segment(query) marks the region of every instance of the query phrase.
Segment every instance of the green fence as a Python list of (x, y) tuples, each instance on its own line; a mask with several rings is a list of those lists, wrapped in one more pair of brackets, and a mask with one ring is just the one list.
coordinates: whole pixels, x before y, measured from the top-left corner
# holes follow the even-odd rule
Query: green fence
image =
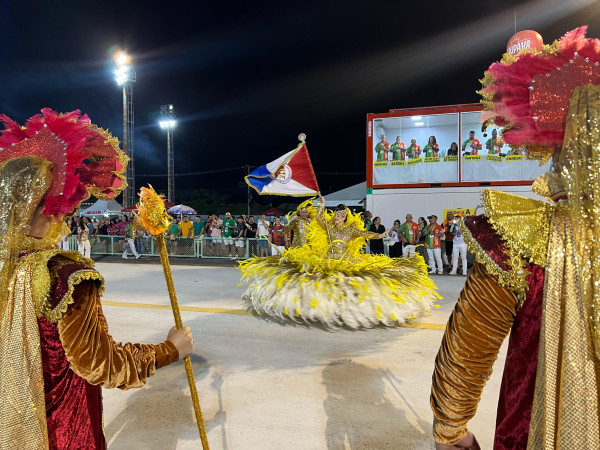
[[(204, 237), (200, 238), (177, 238), (173, 240), (166, 238), (167, 250), (170, 256), (181, 257), (239, 259), (245, 259), (259, 254), (259, 248), (264, 246), (263, 254), (272, 254), (272, 248), (267, 240), (244, 238), (240, 239), (232, 238), (217, 238)], [(107, 235), (99, 235), (90, 237), (91, 255), (122, 255), (125, 247), (129, 248), (123, 236)], [(136, 251), (143, 256), (159, 256), (156, 242), (151, 236), (141, 237), (136, 237), (135, 242)], [(76, 251), (78, 249), (76, 236), (70, 236), (70, 249)], [(131, 250), (128, 250), (128, 255), (131, 255)]]
[[(254, 256), (264, 256), (278, 253), (267, 239), (241, 238), (220, 238), (203, 237), (201, 238), (177, 238), (173, 240), (166, 238), (167, 250), (170, 256), (177, 257), (204, 258), (237, 259), (244, 259)], [(101, 236), (91, 236), (90, 241), (92, 255), (123, 255), (125, 240), (123, 236), (105, 235)], [(135, 243), (136, 251), (143, 256), (159, 256), (155, 240), (149, 236), (140, 238), (136, 236)], [(70, 250), (78, 251), (76, 236), (71, 235), (70, 240)], [(388, 246), (384, 248), (387, 255)], [(132, 254), (130, 249), (128, 255)]]

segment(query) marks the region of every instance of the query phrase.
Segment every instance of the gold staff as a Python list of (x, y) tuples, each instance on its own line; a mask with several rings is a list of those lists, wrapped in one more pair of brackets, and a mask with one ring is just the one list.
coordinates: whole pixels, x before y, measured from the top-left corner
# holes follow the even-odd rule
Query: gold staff
[[(154, 236), (158, 246), (175, 322), (177, 330), (183, 328), (182, 320), (175, 289), (164, 237), (164, 233), (169, 225), (170, 217), (166, 211), (163, 198), (155, 192), (150, 184), (148, 188), (142, 187), (140, 190), (140, 203), (137, 205), (139, 213), (135, 214), (140, 224)], [(184, 359), (185, 367), (193, 405), (203, 449), (209, 450), (209, 446), (207, 438), (205, 426), (195, 382), (191, 361), (189, 356)]]

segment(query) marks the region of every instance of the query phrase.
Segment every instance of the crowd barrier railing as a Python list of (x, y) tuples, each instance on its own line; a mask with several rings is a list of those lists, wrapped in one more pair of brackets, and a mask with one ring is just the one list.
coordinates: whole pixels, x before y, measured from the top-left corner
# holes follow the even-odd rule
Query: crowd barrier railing
[[(225, 238), (221, 237), (177, 238), (172, 240), (167, 237), (165, 240), (169, 256), (178, 257), (224, 259), (245, 259), (255, 256), (266, 256), (278, 253), (267, 239), (255, 238)], [(122, 255), (126, 247), (127, 255), (131, 257), (133, 255), (123, 235), (96, 235), (90, 237), (91, 255)], [(143, 256), (159, 256), (158, 250), (155, 240), (150, 236), (136, 237), (134, 243), (137, 253)], [(70, 250), (78, 251), (77, 236), (71, 235), (69, 239)], [(385, 253), (388, 254), (388, 245), (384, 245)], [(386, 238), (383, 242), (387, 243), (390, 239)]]

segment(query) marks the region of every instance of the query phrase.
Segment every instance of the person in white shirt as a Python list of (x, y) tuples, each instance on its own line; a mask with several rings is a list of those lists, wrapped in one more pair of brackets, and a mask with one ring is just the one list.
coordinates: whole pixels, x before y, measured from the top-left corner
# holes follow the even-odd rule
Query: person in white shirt
[(388, 235), (390, 237), (389, 256), (391, 258), (397, 258), (402, 256), (402, 242), (400, 242), (399, 229), (401, 225), (400, 220), (396, 219), (394, 223), (393, 227), (389, 230)]
[(451, 224), (450, 233), (455, 233), (453, 241), (452, 268), (450, 275), (457, 275), (458, 264), (459, 254), (462, 261), (462, 275), (467, 276), (467, 245), (464, 240), (464, 238), (459, 227), (456, 223)]
[(269, 222), (264, 214), (260, 214), (257, 226), (257, 236), (259, 239), (258, 243), (259, 251), (258, 256), (269, 256), (269, 244), (268, 240), (270, 223)]

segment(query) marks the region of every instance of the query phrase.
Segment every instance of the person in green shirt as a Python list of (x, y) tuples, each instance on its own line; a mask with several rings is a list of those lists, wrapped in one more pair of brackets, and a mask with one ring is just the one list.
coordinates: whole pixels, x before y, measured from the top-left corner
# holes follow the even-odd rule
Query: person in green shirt
[(230, 257), (234, 257), (234, 253), (235, 249), (233, 248), (234, 244), (234, 240), (232, 237), (236, 229), (236, 223), (235, 221), (229, 212), (226, 212), (222, 227), (222, 231), (223, 243), (226, 245), (227, 251)]
[(200, 216), (195, 216), (193, 224), (193, 236), (196, 238), (200, 237), (202, 234), (205, 224), (201, 219)]
[(418, 224), (415, 223), (411, 214), (406, 214), (406, 222), (402, 224), (399, 228), (398, 232), (400, 240), (404, 247), (403, 246), (402, 256), (405, 257), (414, 256), (417, 242), (418, 238)]
[(463, 154), (472, 155), (477, 155), (482, 148), (481, 142), (475, 138), (475, 131), (469, 131), (469, 139), (463, 142), (462, 146), (462, 150)]
[(406, 144), (401, 140), (401, 136), (397, 136), (396, 141), (391, 147), (392, 152), (392, 159), (395, 161), (404, 161), (406, 157)]
[(416, 159), (420, 157), (421, 152), (421, 148), (417, 143), (415, 138), (411, 139), (411, 145), (407, 148), (406, 153), (409, 159)]
[(134, 242), (135, 236), (135, 231), (133, 226), (129, 220), (124, 228), (124, 240), (125, 238), (124, 246), (124, 250), (122, 256), (123, 259), (128, 259), (128, 252), (130, 249), (137, 260), (142, 256), (136, 251)]
[(427, 144), (424, 148), (425, 156), (428, 157), (438, 157), (439, 155), (439, 146), (437, 143), (435, 136), (430, 136)]
[(168, 243), (168, 247), (171, 253), (178, 253), (178, 243), (177, 238), (178, 240), (179, 232), (178, 219), (174, 216), (168, 228), (169, 239)]
[(380, 137), (380, 142), (376, 145), (375, 149), (377, 156), (377, 162), (381, 162), (388, 161), (388, 153), (390, 149), (390, 144), (385, 139), (385, 135), (382, 134)]
[(502, 138), (498, 138), (497, 130), (493, 128), (491, 138), (486, 141), (486, 149), (488, 150), (488, 154), (500, 154), (501, 152), (501, 148), (503, 144)]

